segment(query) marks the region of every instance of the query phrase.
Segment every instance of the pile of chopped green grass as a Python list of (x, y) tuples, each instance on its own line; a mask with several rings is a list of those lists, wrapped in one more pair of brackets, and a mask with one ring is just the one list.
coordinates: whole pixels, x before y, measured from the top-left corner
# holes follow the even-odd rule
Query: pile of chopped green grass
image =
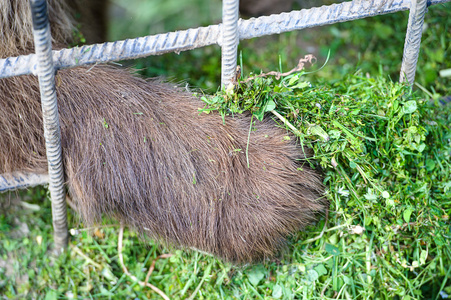
[[(222, 115), (242, 113), (249, 110), (260, 121), (265, 114), (271, 113), (280, 126), (285, 127), (299, 137), (300, 143), (314, 150), (314, 157), (305, 162), (322, 169), (324, 176), (324, 182), (327, 188), (326, 195), (331, 204), (328, 228), (322, 237), (303, 250), (304, 255), (315, 256), (323, 250), (330, 256), (320, 270), (316, 269), (320, 264), (306, 269), (305, 280), (314, 278), (320, 282), (325, 294), (331, 297), (341, 291), (352, 298), (361, 295), (391, 298), (397, 296), (407, 299), (451, 294), (451, 256), (449, 216), (451, 212), (451, 105), (445, 106), (430, 101), (412, 92), (409, 86), (396, 83), (386, 79), (364, 77), (358, 74), (352, 75), (331, 86), (314, 86), (302, 80), (302, 72), (277, 80), (273, 78), (256, 78), (245, 83), (240, 83), (234, 90), (222, 91), (211, 97), (202, 98), (207, 105), (202, 111), (218, 110)], [(301, 234), (298, 238), (308, 239), (309, 234)]]

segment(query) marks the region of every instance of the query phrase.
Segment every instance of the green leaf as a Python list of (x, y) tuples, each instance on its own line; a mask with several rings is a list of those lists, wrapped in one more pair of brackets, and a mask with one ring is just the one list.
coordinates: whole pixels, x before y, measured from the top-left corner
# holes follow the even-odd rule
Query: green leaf
[(264, 116), (265, 111), (262, 109), (260, 109), (260, 110), (254, 113), (254, 116), (260, 121), (262, 121)]
[(329, 133), (330, 138), (335, 139), (336, 139), (340, 138), (341, 132), (338, 130), (330, 130)]
[(311, 127), (310, 126), (309, 130), (311, 134), (318, 136), (323, 140), (321, 141), (329, 141), (330, 138), (328, 134), (318, 125), (315, 125)]
[(319, 278), (318, 273), (314, 270), (309, 270), (307, 273), (307, 280), (311, 282), (313, 282), (317, 280)]
[(427, 146), (423, 143), (420, 144), (420, 145), (416, 147), (417, 151), (421, 153), (422, 152), (423, 152), (426, 147)]
[(299, 74), (294, 74), (296, 75), (293, 75), (290, 79), (288, 83), (288, 86), (291, 86), (296, 83), (299, 79)]
[(392, 199), (390, 199), (386, 198), (386, 206), (390, 209), (392, 209), (395, 204), (394, 200)]
[(443, 190), (444, 188), (444, 193), (445, 193), (449, 190), (451, 190), (451, 181), (447, 181), (449, 182), (445, 182), (442, 184)]
[(428, 251), (421, 249), (420, 256), (420, 260), (419, 258), (420, 264), (420, 265), (424, 265), (426, 262), (428, 254)]
[(352, 283), (352, 279), (345, 275), (343, 275), (343, 279), (344, 283), (348, 284), (346, 285), (351, 285)]
[(326, 243), (325, 246), (325, 251), (334, 256), (336, 256), (340, 254), (340, 252), (338, 248), (339, 247), (334, 246), (330, 244)]
[(308, 82), (300, 82), (294, 86), (291, 87), (294, 89), (302, 89), (306, 87), (309, 87), (310, 85), (310, 83)]
[(266, 104), (264, 111), (265, 112), (271, 111), (275, 109), (276, 107), (276, 105), (274, 101), (273, 100), (269, 100)]
[(273, 288), (272, 297), (276, 299), (277, 299), (281, 298), (283, 294), (283, 290), (282, 286), (281, 286), (277, 284)]
[(103, 269), (101, 273), (110, 283), (114, 284), (116, 283), (118, 279), (113, 273), (111, 269), (107, 264)]
[(55, 290), (51, 290), (47, 292), (45, 296), (44, 300), (56, 300), (57, 298), (57, 292)]
[(255, 286), (263, 279), (267, 271), (263, 266), (264, 265), (259, 265), (255, 266), (246, 272), (246, 274), (250, 283)]
[(403, 217), (406, 223), (409, 223), (410, 222), (410, 218), (412, 213), (414, 210), (414, 209), (410, 207), (406, 209), (405, 209), (403, 213)]
[(415, 100), (412, 100), (405, 102), (403, 108), (403, 113), (406, 114), (410, 114), (416, 111), (417, 109), (417, 104)]
[(426, 169), (429, 173), (430, 172), (434, 170), (436, 165), (434, 160), (431, 159), (427, 159), (426, 162)]
[(325, 275), (327, 274), (327, 270), (323, 264), (321, 264), (317, 266), (313, 269), (318, 273), (319, 276)]
[(369, 201), (376, 201), (378, 197), (377, 196), (373, 191), (372, 189), (368, 188), (368, 191), (365, 195), (364, 193), (364, 198)]

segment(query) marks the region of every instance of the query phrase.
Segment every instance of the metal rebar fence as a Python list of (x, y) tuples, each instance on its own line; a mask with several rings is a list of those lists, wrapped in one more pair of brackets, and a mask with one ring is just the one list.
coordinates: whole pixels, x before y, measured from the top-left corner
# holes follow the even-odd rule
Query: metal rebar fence
[(223, 23), (216, 25), (154, 35), (120, 41), (78, 47), (56, 51), (51, 50), (50, 37), (46, 15), (46, 0), (30, 0), (32, 8), (36, 54), (0, 59), (0, 78), (29, 74), (38, 75), (40, 83), (43, 115), (49, 170), (48, 175), (17, 173), (0, 175), (0, 192), (49, 183), (51, 197), (56, 249), (62, 249), (67, 243), (66, 205), (64, 201), (63, 176), (59, 123), (56, 102), (56, 95), (54, 83), (54, 72), (59, 69), (122, 60), (132, 59), (171, 52), (179, 52), (216, 44), (222, 47), (222, 60), (221, 85), (226, 86), (234, 76), (237, 62), (237, 47), (240, 40), (342, 22), (401, 11), (410, 10), (401, 70), (400, 81), (412, 84), (414, 80), (425, 14), (428, 6), (447, 2), (451, 0), (356, 0), (314, 8), (243, 20), (238, 18), (238, 0), (223, 0)]

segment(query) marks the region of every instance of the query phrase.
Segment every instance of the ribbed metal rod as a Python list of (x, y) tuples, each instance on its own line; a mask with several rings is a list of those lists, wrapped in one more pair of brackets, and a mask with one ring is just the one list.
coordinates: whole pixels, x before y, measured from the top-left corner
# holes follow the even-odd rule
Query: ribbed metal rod
[(13, 172), (15, 173), (0, 174), (0, 193), (14, 190), (27, 188), (35, 186), (48, 184), (49, 178), (47, 174), (40, 174), (17, 172)]
[(227, 87), (227, 86), (233, 77), (235, 73), (237, 62), (237, 51), (239, 42), (238, 29), (239, 0), (223, 0), (222, 12), (223, 18), (221, 49), (221, 87)]
[(63, 172), (60, 128), (55, 87), (55, 71), (52, 57), (51, 39), (46, 0), (30, 0), (33, 22), (33, 28), (36, 56), (37, 54), (37, 72), (39, 79), (41, 102), (43, 117), (45, 144), (48, 163), (49, 188), (52, 205), (52, 212), (54, 235), (55, 250), (58, 252), (62, 251), (67, 245), (68, 240), (67, 219), (67, 213), (63, 180)]
[(401, 69), (400, 76), (400, 82), (407, 82), (411, 85), (414, 83), (417, 63), (419, 54), (420, 47), (425, 14), (427, 10), (427, 0), (412, 0), (409, 15), (408, 25), (406, 35)]
[[(152, 55), (156, 55), (171, 52), (178, 52), (215, 44), (221, 44), (222, 34), (222, 24), (205, 27), (143, 37), (129, 40), (90, 45), (57, 51), (53, 51), (53, 58), (56, 69), (68, 68), (96, 63), (103, 63), (112, 61), (132, 59)], [(391, 13), (410, 9), (411, 0), (395, 0), (391, 1), (383, 0), (355, 0), (351, 2), (346, 2), (306, 10), (296, 11), (246, 20), (238, 20), (238, 34), (240, 40), (253, 38), (261, 36), (274, 34), (363, 18), (376, 15)], [(0, 78), (29, 74), (36, 74), (36, 55), (27, 55), (26, 56), (12, 57), (0, 60)], [(428, 4), (432, 5), (451, 1), (451, 0), (433, 0)]]
[[(204, 27), (137, 38), (100, 44), (88, 45), (61, 50), (53, 51), (53, 60), (56, 69), (68, 68), (96, 63), (103, 63), (114, 61), (130, 59), (173, 52), (179, 52), (211, 45), (218, 43), (218, 35), (221, 31), (221, 25), (211, 25), (213, 26)], [(29, 74), (36, 74), (36, 56), (32, 54), (23, 56), (0, 59), (0, 78)]]

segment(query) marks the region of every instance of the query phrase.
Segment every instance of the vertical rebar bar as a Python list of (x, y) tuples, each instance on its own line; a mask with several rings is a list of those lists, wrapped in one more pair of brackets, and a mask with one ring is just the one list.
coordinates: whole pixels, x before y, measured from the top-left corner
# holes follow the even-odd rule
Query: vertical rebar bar
[(39, 80), (44, 129), (45, 144), (48, 163), (49, 181), (49, 188), (52, 205), (52, 214), (53, 220), (55, 249), (58, 253), (67, 246), (68, 237), (67, 222), (67, 213), (63, 180), (63, 172), (61, 142), (61, 136), (57, 104), (55, 85), (55, 70), (53, 64), (51, 38), (46, 0), (30, 0), (31, 12), (32, 12), (35, 49), (38, 58), (37, 69)]
[(415, 78), (416, 67), (418, 59), (420, 46), (421, 42), (422, 32), (425, 14), (427, 10), (427, 0), (412, 0), (409, 15), (408, 25), (406, 35), (404, 49), (400, 77), (400, 82), (408, 82), (411, 86), (414, 82)]
[(235, 74), (237, 62), (237, 52), (239, 40), (238, 31), (238, 20), (239, 4), (239, 0), (223, 0), (223, 6), (222, 13), (223, 17), (222, 30), (222, 43), (221, 45), (222, 49), (221, 84), (222, 87), (226, 87), (234, 76)]

